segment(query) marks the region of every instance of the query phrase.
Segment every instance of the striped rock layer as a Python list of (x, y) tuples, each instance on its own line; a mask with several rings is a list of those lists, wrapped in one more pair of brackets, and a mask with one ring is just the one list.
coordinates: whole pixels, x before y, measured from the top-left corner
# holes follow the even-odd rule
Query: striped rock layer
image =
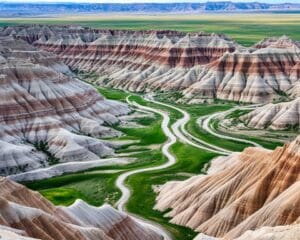
[(4, 28), (0, 31), (2, 35), (11, 35), (24, 40), (47, 51), (56, 53), (60, 59), (73, 69), (99, 74), (98, 83), (133, 91), (181, 91), (186, 101), (204, 98), (217, 98), (238, 101), (258, 103), (271, 101), (278, 98), (292, 88), (300, 77), (300, 52), (299, 43), (291, 40), (286, 37), (266, 39), (250, 48), (243, 47), (223, 35), (199, 33), (184, 33), (173, 31), (133, 31), (99, 30), (88, 28), (69, 26), (19, 26)]
[[(160, 188), (156, 206), (155, 208), (162, 211), (169, 209), (172, 210), (166, 214), (171, 218), (171, 222), (189, 227), (209, 236), (230, 239), (240, 238), (241, 239), (253, 239), (249, 236), (263, 236), (265, 231), (269, 231), (276, 235), (276, 231), (290, 231), (290, 235), (299, 231), (300, 207), (300, 136), (296, 140), (282, 147), (278, 147), (273, 151), (257, 148), (248, 148), (241, 153), (235, 153), (229, 157), (225, 157), (222, 162), (228, 161), (232, 164), (224, 164), (224, 167), (218, 168), (207, 175), (195, 176), (185, 181), (171, 182), (167, 183)], [(292, 227), (272, 228), (261, 228), (266, 226), (271, 227), (282, 226), (289, 225)], [(243, 236), (247, 230), (258, 230), (253, 232), (249, 232)], [(290, 239), (299, 239), (299, 235), (295, 235), (298, 237)]]
[(96, 160), (113, 153), (113, 149), (107, 144), (96, 138), (119, 135), (119, 133), (104, 125), (116, 124), (119, 115), (128, 113), (129, 109), (123, 104), (106, 100), (90, 86), (78, 80), (66, 65), (54, 55), (36, 48), (24, 41), (11, 36), (5, 37), (1, 36), (0, 41), (0, 149), (0, 175), (8, 175), (45, 167), (51, 164), (50, 160), (57, 159), (61, 162)]
[(251, 112), (247, 114), (242, 116), (240, 119), (245, 122), (248, 127), (260, 129), (267, 128), (275, 130), (279, 130), (299, 128), (300, 124), (300, 98), (296, 98), (295, 100), (289, 102), (275, 103), (277, 104), (270, 103), (258, 108)]
[(0, 201), (0, 235), (14, 237), (15, 235), (24, 236), (24, 238), (11, 238), (14, 239), (21, 239), (28, 240), (32, 239), (55, 240), (65, 239), (72, 240), (138, 240), (142, 239), (149, 240), (157, 240), (162, 239), (157, 234), (142, 225), (127, 215), (119, 212), (110, 206), (106, 205), (99, 207), (93, 207), (78, 199), (71, 207), (56, 207), (44, 198), (38, 193), (30, 190), (23, 186), (5, 178), (0, 178), (0, 190), (1, 194)]

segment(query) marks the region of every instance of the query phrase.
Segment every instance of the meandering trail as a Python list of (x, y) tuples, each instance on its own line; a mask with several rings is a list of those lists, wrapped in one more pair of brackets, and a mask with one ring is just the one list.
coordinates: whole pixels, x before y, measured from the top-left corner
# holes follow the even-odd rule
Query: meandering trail
[[(223, 155), (228, 155), (233, 152), (217, 146), (206, 142), (198, 138), (197, 138), (188, 132), (185, 128), (186, 124), (190, 121), (190, 117), (189, 113), (177, 107), (164, 103), (155, 100), (151, 98), (146, 98), (150, 101), (159, 105), (161, 105), (175, 110), (179, 112), (183, 115), (183, 118), (178, 120), (174, 125), (173, 123), (172, 129), (179, 140), (183, 142), (198, 148), (205, 150)], [(194, 142), (189, 139), (190, 138), (197, 142), (197, 143)]]
[[(128, 177), (135, 174), (145, 172), (163, 169), (171, 166), (176, 163), (176, 159), (169, 151), (169, 147), (176, 142), (176, 137), (169, 128), (170, 119), (167, 113), (159, 110), (137, 104), (136, 102), (131, 102), (127, 96), (127, 101), (129, 104), (139, 108), (140, 109), (160, 114), (163, 118), (161, 126), (164, 133), (168, 138), (167, 142), (163, 145), (162, 150), (163, 154), (167, 157), (168, 161), (161, 165), (153, 167), (143, 168), (138, 169), (126, 172), (122, 174), (118, 177), (116, 181), (116, 185), (121, 191), (122, 195), (116, 205), (119, 211), (126, 212), (125, 206), (131, 194), (130, 189), (126, 186), (125, 182)], [(172, 238), (168, 232), (160, 226), (147, 220), (140, 218), (136, 219), (142, 224), (146, 225), (150, 228), (158, 233), (163, 236), (165, 240), (171, 240)], [(133, 217), (137, 218), (136, 216)]]
[(206, 116), (208, 115), (199, 118), (197, 119), (197, 123), (198, 123), (200, 127), (212, 135), (216, 136), (216, 137), (228, 140), (231, 140), (248, 144), (258, 147), (262, 147), (262, 146), (253, 141), (248, 140), (230, 136), (219, 133), (218, 133), (212, 128), (210, 124), (211, 120), (220, 118), (221, 116), (225, 116), (231, 113), (236, 110), (249, 109), (251, 109), (258, 106), (259, 105), (249, 105), (251, 106), (241, 107), (236, 107), (232, 109), (223, 112), (219, 112)]
[[(161, 165), (152, 167), (141, 168), (122, 173), (116, 180), (116, 186), (121, 190), (122, 196), (116, 204), (119, 211), (124, 212), (132, 216), (140, 223), (147, 226), (162, 236), (164, 240), (171, 240), (172, 238), (170, 234), (162, 227), (158, 224), (129, 213), (126, 210), (125, 206), (129, 199), (131, 194), (129, 187), (125, 183), (128, 177), (136, 174), (146, 172), (164, 169), (169, 167), (176, 163), (176, 159), (170, 152), (169, 147), (175, 143), (177, 139), (185, 143), (204, 150), (217, 153), (221, 155), (229, 155), (231, 151), (214, 145), (197, 138), (191, 134), (185, 129), (185, 125), (190, 121), (190, 115), (186, 111), (168, 104), (156, 101), (153, 99), (148, 97), (146, 100), (175, 110), (181, 113), (183, 116), (170, 126), (170, 118), (167, 112), (146, 106), (141, 105), (133, 101), (129, 100), (130, 95), (128, 95), (126, 99), (127, 103), (143, 111), (155, 113), (161, 115), (163, 118), (161, 125), (162, 130), (167, 137), (167, 141), (162, 145), (162, 153), (167, 157), (167, 162)], [(211, 134), (218, 137), (242, 142), (246, 142), (255, 145), (259, 145), (251, 141), (227, 136), (217, 133), (210, 129), (209, 121), (221, 113), (215, 113), (204, 119), (202, 127)]]

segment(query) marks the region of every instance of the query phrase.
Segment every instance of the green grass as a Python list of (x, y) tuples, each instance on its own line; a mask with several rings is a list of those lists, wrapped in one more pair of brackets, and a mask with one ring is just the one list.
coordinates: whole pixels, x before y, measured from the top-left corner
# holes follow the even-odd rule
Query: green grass
[(143, 174), (138, 174), (130, 178), (127, 184), (133, 189), (133, 194), (129, 201), (127, 205), (127, 210), (135, 214), (137, 214), (153, 221), (161, 225), (171, 233), (173, 237), (173, 239), (180, 240), (184, 239), (185, 240), (193, 239), (196, 235), (196, 233), (190, 229), (180, 226), (169, 223), (169, 219), (164, 217), (164, 213), (152, 209), (155, 203), (155, 199), (156, 195), (153, 191), (152, 186), (154, 184), (162, 184), (168, 181), (176, 179), (177, 180), (183, 180), (186, 178), (180, 177), (173, 177), (169, 175), (166, 176), (162, 175), (163, 173), (158, 174), (148, 173)]
[(139, 140), (139, 145), (159, 144), (162, 144), (166, 139), (166, 138), (162, 131), (161, 126), (161, 119), (157, 120), (159, 121), (153, 122), (152, 123), (152, 124), (147, 127), (139, 128), (126, 128), (116, 127), (116, 129), (121, 131), (126, 134), (126, 138), (128, 139), (132, 139)]
[(176, 164), (167, 169), (147, 173), (139, 174), (132, 176), (128, 179), (127, 184), (132, 188), (133, 194), (128, 203), (127, 208), (130, 212), (141, 215), (158, 223), (165, 227), (173, 235), (175, 240), (187, 240), (195, 238), (196, 233), (189, 229), (175, 225), (169, 223), (167, 218), (163, 217), (164, 213), (154, 210), (155, 200), (156, 194), (153, 192), (152, 185), (160, 185), (172, 180), (183, 180), (188, 178), (177, 174), (185, 172), (199, 174), (205, 163), (209, 162), (210, 159), (217, 155), (212, 153), (206, 152), (191, 146), (178, 142), (171, 146), (172, 153), (176, 155), (178, 161)]
[[(225, 100), (215, 99), (213, 104), (196, 104), (192, 105), (180, 104), (175, 104), (168, 100), (175, 95), (176, 97), (176, 92), (170, 93), (169, 99), (161, 96), (165, 94), (158, 94), (157, 98), (161, 101), (165, 101), (167, 103), (178, 107), (185, 110), (190, 114), (191, 118), (186, 127), (187, 131), (196, 137), (214, 145), (233, 151), (243, 151), (245, 147), (253, 146), (250, 144), (248, 144), (237, 141), (224, 139), (216, 137), (210, 134), (204, 130), (200, 128), (196, 122), (198, 118), (202, 116), (211, 114), (215, 112), (228, 110), (233, 107), (240, 103)], [(235, 135), (228, 133), (222, 133), (225, 135), (236, 137), (247, 140), (253, 141), (268, 149), (273, 149), (277, 147), (283, 144), (274, 140), (273, 142), (261, 140), (259, 138), (242, 135)], [(237, 118), (244, 114), (250, 110), (237, 110), (227, 116), (231, 118)], [(219, 121), (215, 120), (211, 123), (213, 127), (218, 133), (218, 127)], [(170, 109), (168, 111), (174, 111), (176, 110)], [(173, 113), (173, 117), (177, 115)]]
[(30, 24), (34, 23), (45, 24), (79, 24), (79, 25), (105, 29), (129, 29), (133, 30), (166, 29), (188, 32), (198, 32), (202, 31), (209, 32), (223, 33), (228, 35), (240, 43), (246, 45), (251, 45), (266, 37), (275, 36), (280, 36), (285, 34), (296, 40), (300, 40), (300, 14), (284, 14), (280, 13), (258, 14), (216, 14), (182, 15), (158, 15), (154, 16), (148, 15), (147, 16), (137, 15), (132, 16), (128, 15), (102, 15), (71, 16), (47, 18), (22, 18), (0, 19), (0, 26), (12, 25), (25, 23)]
[(175, 144), (171, 146), (171, 151), (176, 155), (178, 162), (173, 166), (169, 169), (172, 171), (172, 169), (177, 171), (180, 172), (185, 172), (198, 174), (201, 173), (201, 170), (205, 164), (211, 160), (212, 158), (217, 156), (217, 154), (199, 149), (190, 145), (184, 144), (180, 142), (176, 142)]
[(252, 111), (248, 109), (247, 110), (239, 109), (237, 110), (236, 110), (232, 112), (226, 116), (226, 119), (234, 118), (238, 118)]
[(74, 203), (77, 199), (81, 199), (87, 202), (90, 200), (82, 193), (73, 188), (67, 187), (61, 187), (59, 188), (54, 188), (43, 190), (40, 191), (40, 193), (54, 204), (57, 205), (68, 206)]
[(151, 107), (155, 109), (159, 109), (168, 113), (170, 118), (170, 124), (168, 125), (171, 125), (178, 119), (182, 118), (184, 116), (179, 112), (169, 107), (158, 104), (144, 100), (141, 95), (133, 94), (129, 99), (129, 100), (134, 101), (141, 105)]
[(200, 105), (200, 106), (190, 109), (189, 111), (191, 114), (191, 119), (188, 123), (186, 127), (187, 131), (189, 132), (196, 137), (205, 141), (211, 144), (233, 151), (242, 151), (245, 147), (252, 146), (249, 144), (245, 144), (237, 141), (222, 139), (210, 134), (204, 130), (200, 128), (197, 122), (197, 120), (200, 116), (220, 111), (224, 111), (229, 109), (233, 106), (227, 105), (212, 105), (206, 106)]
[[(197, 123), (197, 119), (202, 116), (208, 115), (220, 111), (225, 111), (231, 108), (236, 105), (236, 103), (225, 101), (218, 100), (216, 103), (210, 104), (193, 104), (195, 105), (177, 104), (172, 103), (169, 101), (165, 101), (168, 103), (182, 109), (186, 111), (190, 114), (191, 119), (186, 126), (186, 130), (194, 136), (207, 142), (226, 149), (234, 151), (242, 151), (246, 147), (251, 146), (251, 145), (231, 140), (222, 139), (210, 134), (199, 127)], [(160, 94), (159, 96), (158, 96), (159, 100), (163, 100)], [(169, 109), (169, 111), (173, 112), (177, 110), (172, 109)], [(176, 116), (175, 112), (172, 114)], [(168, 99), (170, 98), (165, 98)]]
[[(281, 146), (283, 145), (282, 142), (278, 142), (275, 138), (273, 141), (269, 140), (263, 140), (258, 137), (255, 137), (238, 134), (232, 134), (228, 132), (223, 133), (228, 136), (236, 137), (239, 138), (252, 141), (255, 142), (265, 148), (270, 149), (274, 149), (279, 146)], [(219, 121), (216, 120), (212, 122), (212, 126), (217, 132), (222, 133), (224, 132), (219, 131), (218, 128)], [(261, 130), (253, 129), (250, 131), (259, 131)]]
[(113, 100), (117, 100), (125, 102), (126, 100), (127, 95), (128, 97), (128, 93), (125, 92), (120, 90), (115, 89), (103, 88), (97, 88), (100, 93), (100, 94), (109, 99)]
[(120, 192), (115, 186), (115, 180), (118, 174), (96, 174), (98, 173), (90, 174), (87, 172), (80, 172), (82, 173), (71, 174), (33, 182), (28, 182), (22, 183), (32, 189), (40, 191), (44, 196), (57, 205), (67, 205), (71, 204), (75, 201), (77, 197), (82, 199), (91, 204), (97, 206), (107, 203), (114, 204), (118, 200), (120, 196)]
[(136, 123), (144, 126), (148, 126), (154, 124), (154, 123), (156, 120), (155, 118), (147, 117), (141, 117), (143, 118), (139, 118), (135, 120)]

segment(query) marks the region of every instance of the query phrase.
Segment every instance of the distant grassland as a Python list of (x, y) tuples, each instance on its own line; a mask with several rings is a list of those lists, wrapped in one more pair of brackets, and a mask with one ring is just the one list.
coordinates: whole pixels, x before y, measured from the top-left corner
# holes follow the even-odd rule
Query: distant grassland
[(286, 35), (296, 40), (300, 40), (300, 14), (254, 14), (210, 14), (188, 15), (169, 15), (165, 16), (159, 15), (152, 16), (148, 15), (100, 15), (89, 15), (73, 16), (38, 18), (18, 18), (0, 19), (0, 26), (7, 25), (22, 24), (26, 23), (30, 24), (34, 23), (47, 24), (75, 24), (97, 28), (108, 29), (124, 29), (139, 30), (162, 29), (168, 29), (189, 32), (201, 32), (199, 31), (222, 33), (226, 34), (234, 39), (241, 44), (249, 46), (266, 37)]

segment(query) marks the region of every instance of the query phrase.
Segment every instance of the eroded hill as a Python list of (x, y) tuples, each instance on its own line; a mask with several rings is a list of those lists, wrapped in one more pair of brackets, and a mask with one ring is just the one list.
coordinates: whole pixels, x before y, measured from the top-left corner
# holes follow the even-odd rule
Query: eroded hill
[[(184, 181), (168, 182), (159, 189), (156, 208), (162, 211), (172, 209), (166, 215), (171, 218), (171, 222), (189, 227), (208, 235), (228, 239), (256, 239), (255, 236), (263, 236), (267, 230), (270, 236), (278, 237), (277, 232), (285, 232), (294, 235), (299, 237), (299, 232), (300, 202), (300, 156), (299, 151), (300, 137), (282, 147), (278, 147), (273, 151), (257, 148), (248, 148), (241, 153), (234, 153), (227, 157), (222, 157), (212, 162), (211, 168), (207, 175), (196, 176)], [(259, 229), (264, 226), (275, 227), (282, 225), (290, 225), (285, 227)], [(246, 232), (257, 229), (257, 232)]]
[(0, 175), (10, 175), (45, 167), (55, 163), (88, 160), (96, 160), (112, 154), (113, 150), (111, 145), (96, 138), (116, 136), (121, 134), (108, 126), (118, 122), (118, 116), (129, 113), (129, 108), (124, 104), (104, 99), (97, 91), (87, 84), (79, 81), (66, 65), (58, 60), (56, 56), (32, 46), (22, 40), (9, 37), (0, 37), (0, 82), (1, 86), (0, 93), (1, 97), (0, 104), (0, 126), (1, 130), (0, 139)]
[(23, 39), (33, 45), (50, 52), (56, 53), (62, 61), (75, 70), (98, 74), (98, 78), (94, 81), (105, 85), (139, 92), (156, 91), (179, 91), (183, 93), (183, 98), (187, 101), (206, 98), (216, 98), (243, 102), (264, 103), (280, 99), (284, 96), (289, 95), (289, 91), (295, 86), (300, 74), (299, 68), (300, 54), (299, 43), (286, 37), (266, 39), (250, 48), (243, 47), (224, 35), (199, 33), (184, 33), (173, 31), (132, 31), (102, 30), (72, 26), (33, 26), (6, 27), (2, 29), (1, 34)]

